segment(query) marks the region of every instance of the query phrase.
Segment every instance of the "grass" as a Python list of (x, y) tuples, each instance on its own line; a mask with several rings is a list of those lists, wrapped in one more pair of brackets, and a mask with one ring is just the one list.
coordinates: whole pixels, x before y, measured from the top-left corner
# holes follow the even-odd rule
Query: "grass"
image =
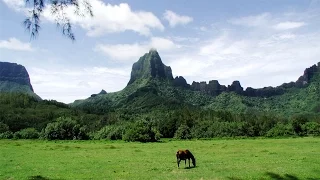
[[(0, 140), (0, 179), (29, 179), (40, 180), (63, 179), (229, 179), (233, 180), (244, 179), (271, 179), (290, 180), (305, 179), (314, 180), (320, 177), (320, 138), (310, 138), (266, 139), (210, 140), (176, 141), (165, 140), (165, 142), (159, 143), (128, 143), (120, 141), (51, 141), (29, 140)], [(184, 163), (180, 163), (180, 168), (177, 168), (175, 153), (178, 149), (183, 149), (186, 148), (190, 149), (196, 157), (197, 163), (197, 168), (184, 168)]]

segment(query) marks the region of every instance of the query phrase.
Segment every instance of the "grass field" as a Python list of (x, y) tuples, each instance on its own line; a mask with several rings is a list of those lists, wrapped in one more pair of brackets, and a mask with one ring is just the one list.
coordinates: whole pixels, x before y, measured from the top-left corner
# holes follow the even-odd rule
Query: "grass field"
[[(258, 139), (210, 140), (176, 141), (165, 140), (165, 142), (159, 143), (128, 143), (120, 141), (51, 141), (29, 140), (0, 140), (0, 179), (87, 179), (234, 179), (277, 179), (286, 180), (309, 179), (309, 180), (320, 179), (320, 138), (290, 138), (288, 139)], [(197, 168), (184, 168), (183, 161), (178, 169), (175, 156), (176, 150), (185, 148), (190, 149), (196, 157), (197, 163)]]

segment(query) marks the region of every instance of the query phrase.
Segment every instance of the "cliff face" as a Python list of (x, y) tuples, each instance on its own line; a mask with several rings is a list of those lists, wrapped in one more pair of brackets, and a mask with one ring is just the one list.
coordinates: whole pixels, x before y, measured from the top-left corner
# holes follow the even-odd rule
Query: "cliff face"
[(226, 86), (224, 85), (220, 85), (217, 80), (212, 80), (207, 84), (205, 81), (201, 82), (197, 82), (193, 81), (191, 85), (188, 84), (182, 76), (176, 77), (174, 81), (174, 85), (182, 87), (189, 88), (194, 91), (199, 91), (212, 96), (216, 96), (224, 92), (234, 92), (240, 95), (248, 96), (253, 97), (269, 97), (285, 93), (285, 89), (294, 87), (299, 88), (303, 88), (307, 86), (312, 80), (314, 76), (320, 73), (320, 62), (317, 64), (305, 69), (304, 74), (298, 78), (296, 82), (285, 83), (279, 86), (275, 87), (267, 87), (256, 89), (249, 87), (244, 90), (239, 81), (235, 81), (230, 85)]
[(134, 63), (132, 68), (130, 81), (128, 82), (128, 86), (129, 85), (136, 81), (136, 80), (143, 79), (155, 78), (163, 80), (167, 80), (171, 81), (173, 80), (172, 71), (170, 67), (163, 64), (161, 59), (157, 51), (155, 50), (151, 50), (143, 56), (135, 63)]
[(4, 85), (5, 84), (9, 84), (9, 83), (18, 85), (27, 86), (33, 93), (33, 88), (30, 82), (29, 74), (24, 66), (14, 63), (4, 62), (0, 62), (0, 83)]

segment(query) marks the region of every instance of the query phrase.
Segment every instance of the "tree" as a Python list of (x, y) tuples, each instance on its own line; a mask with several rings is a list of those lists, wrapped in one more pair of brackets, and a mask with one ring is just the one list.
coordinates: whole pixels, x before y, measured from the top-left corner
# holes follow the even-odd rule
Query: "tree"
[[(92, 17), (93, 15), (92, 9), (90, 3), (86, 0), (25, 0), (27, 5), (25, 5), (31, 9), (29, 11), (30, 15), (23, 22), (25, 29), (29, 31), (32, 39), (38, 36), (40, 28), (41, 18), (43, 11), (46, 7), (49, 7), (53, 16), (55, 17), (56, 25), (61, 28), (63, 34), (69, 38), (73, 41), (75, 40), (75, 36), (72, 30), (72, 25), (69, 18), (65, 12), (67, 7), (71, 6), (75, 7), (74, 15), (75, 14), (79, 16), (84, 16), (88, 14)], [(84, 10), (81, 8), (83, 6)]]
[(142, 119), (138, 120), (134, 123), (132, 125), (130, 128), (131, 129), (126, 130), (125, 135), (124, 133), (123, 139), (126, 141), (130, 141), (149, 142), (155, 142), (160, 140), (161, 133), (160, 135), (160, 133), (153, 124), (149, 118), (145, 118), (147, 119)]

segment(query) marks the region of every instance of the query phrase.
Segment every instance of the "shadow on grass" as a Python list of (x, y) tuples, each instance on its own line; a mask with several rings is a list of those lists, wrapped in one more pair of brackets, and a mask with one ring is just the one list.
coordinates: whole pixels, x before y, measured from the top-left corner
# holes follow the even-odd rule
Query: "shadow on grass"
[(271, 178), (271, 179), (278, 180), (299, 180), (296, 176), (288, 174), (286, 174), (283, 176), (280, 175), (275, 173), (269, 172), (268, 172), (265, 174)]
[(243, 180), (241, 178), (233, 177), (228, 177), (229, 180)]
[(197, 167), (192, 166), (190, 167), (184, 167), (184, 169), (192, 169), (198, 167), (196, 166)]
[(36, 176), (31, 176), (27, 179), (30, 180), (49, 180), (51, 179), (38, 175)]
[[(28, 177), (28, 180), (59, 180), (57, 179), (53, 179), (41, 176), (42, 175), (35, 175), (37, 176), (32, 176)], [(63, 179), (58, 179), (61, 180)]]
[[(270, 179), (275, 180), (299, 180), (299, 178), (293, 175), (288, 174), (282, 175), (277, 174), (272, 172), (267, 172), (265, 173)], [(228, 177), (229, 180), (242, 180), (241, 178), (233, 177)], [(307, 180), (320, 180), (320, 179), (312, 178), (307, 178)]]

